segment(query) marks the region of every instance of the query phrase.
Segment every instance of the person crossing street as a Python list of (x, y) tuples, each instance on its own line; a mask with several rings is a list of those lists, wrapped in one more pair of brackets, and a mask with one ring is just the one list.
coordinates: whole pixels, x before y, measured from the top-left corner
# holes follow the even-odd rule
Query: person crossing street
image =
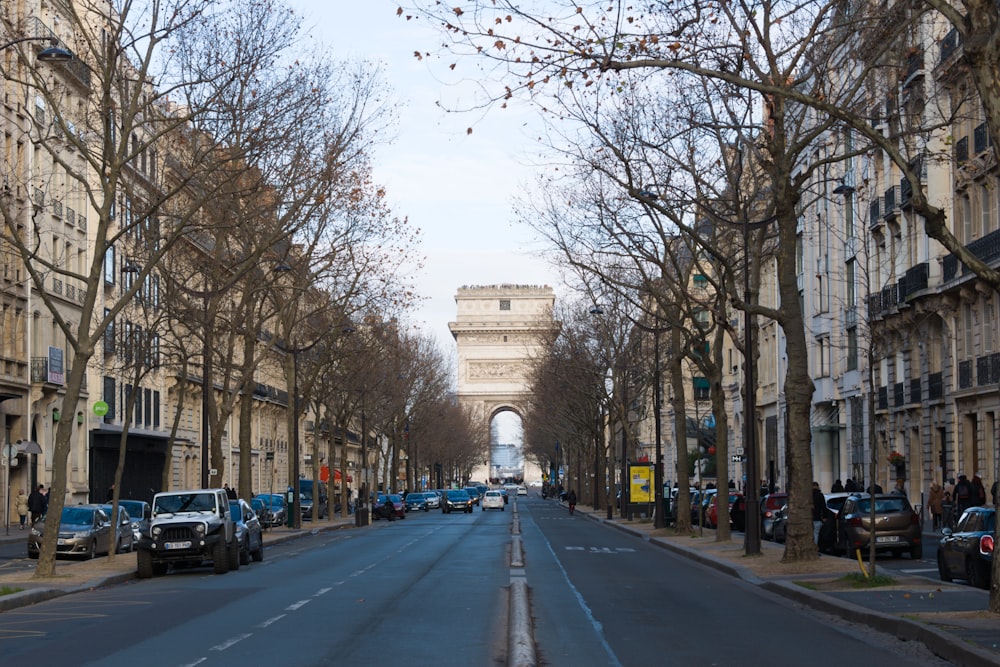
[(575, 490), (571, 489), (567, 495), (566, 498), (569, 508), (569, 514), (572, 515), (574, 514), (575, 507), (577, 503), (577, 496)]

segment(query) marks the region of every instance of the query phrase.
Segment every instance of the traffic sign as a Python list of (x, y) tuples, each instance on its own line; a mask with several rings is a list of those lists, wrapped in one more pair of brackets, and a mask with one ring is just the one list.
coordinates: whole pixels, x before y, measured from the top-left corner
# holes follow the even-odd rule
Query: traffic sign
[(746, 457), (742, 455), (738, 454), (735, 454), (731, 456), (731, 461), (735, 463), (739, 463), (745, 461)]
[(98, 400), (93, 405), (93, 412), (96, 416), (101, 417), (107, 415), (109, 411), (109, 407), (108, 403), (102, 400)]

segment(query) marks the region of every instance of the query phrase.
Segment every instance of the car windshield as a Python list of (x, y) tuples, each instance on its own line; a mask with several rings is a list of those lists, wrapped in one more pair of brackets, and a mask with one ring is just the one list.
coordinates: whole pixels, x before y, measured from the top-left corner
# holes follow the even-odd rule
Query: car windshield
[(389, 498), (391, 502), (396, 503), (401, 503), (403, 498), (399, 495), (395, 494), (392, 494), (387, 497)]
[[(875, 512), (878, 514), (905, 512), (909, 510), (908, 502), (901, 497), (896, 498), (875, 498)], [(871, 499), (859, 499), (857, 503), (857, 510), (861, 513), (867, 513), (871, 512)]]
[(242, 509), (239, 502), (230, 502), (229, 505), (230, 511), (232, 515), (235, 520), (241, 520), (242, 516)]
[(143, 518), (143, 503), (139, 501), (127, 501), (121, 500), (119, 502), (119, 506), (125, 508), (129, 515), (134, 519), (139, 519)]
[(190, 494), (177, 494), (157, 497), (154, 501), (154, 513), (166, 513), (215, 511), (215, 496), (211, 493), (192, 493)]
[(75, 507), (68, 507), (63, 509), (61, 517), (61, 524), (74, 525), (93, 525), (95, 509)]
[(465, 491), (458, 490), (454, 490), (448, 492), (449, 499), (460, 500), (465, 500), (469, 498), (469, 494)]
[(424, 501), (425, 497), (423, 493), (411, 493), (406, 496), (406, 501), (410, 502)]
[(272, 508), (281, 508), (283, 505), (283, 498), (278, 495), (272, 495), (268, 496), (259, 496), (258, 499), (261, 503), (269, 505)]
[(838, 498), (831, 498), (827, 500), (827, 507), (832, 510), (839, 512), (842, 508), (846, 500), (846, 497), (840, 497)]

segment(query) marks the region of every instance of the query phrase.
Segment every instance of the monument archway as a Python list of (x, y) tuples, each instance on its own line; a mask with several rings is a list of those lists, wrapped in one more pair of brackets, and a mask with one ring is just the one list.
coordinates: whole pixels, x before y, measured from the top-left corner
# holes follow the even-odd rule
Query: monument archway
[[(528, 384), (533, 361), (543, 354), (559, 332), (561, 326), (553, 317), (555, 293), (549, 286), (518, 285), (462, 286), (456, 293), (457, 318), (448, 325), (457, 345), (457, 397), (487, 429), (496, 416), (504, 412), (512, 412), (523, 420), (530, 391)], [(490, 459), (474, 469), (473, 479), (479, 481), (491, 478), (496, 465), (505, 463), (511, 452), (495, 452), (491, 442)], [(542, 472), (537, 465), (525, 461), (522, 450), (519, 456), (524, 465), (523, 478), (527, 481), (541, 480)]]

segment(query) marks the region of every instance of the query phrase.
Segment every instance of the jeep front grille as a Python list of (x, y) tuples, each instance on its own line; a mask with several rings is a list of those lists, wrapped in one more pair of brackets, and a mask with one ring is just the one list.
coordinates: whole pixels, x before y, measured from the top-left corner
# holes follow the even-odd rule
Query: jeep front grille
[(190, 540), (196, 539), (195, 533), (191, 528), (183, 526), (168, 526), (163, 529), (162, 535), (162, 539), (167, 541)]

